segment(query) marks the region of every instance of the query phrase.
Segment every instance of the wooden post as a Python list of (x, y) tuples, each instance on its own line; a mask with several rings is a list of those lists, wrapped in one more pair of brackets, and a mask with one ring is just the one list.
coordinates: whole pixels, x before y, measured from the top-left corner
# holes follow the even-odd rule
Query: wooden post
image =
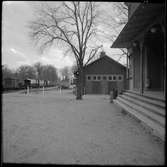
[(144, 86), (143, 85), (143, 42), (142, 40), (139, 44), (140, 60), (140, 94), (143, 95)]
[(113, 96), (114, 91), (110, 91), (110, 103), (113, 103), (114, 95)]
[(126, 83), (126, 90), (130, 89), (129, 88), (129, 53), (127, 53), (127, 65), (126, 70), (127, 68), (127, 75), (126, 73), (127, 77), (126, 75), (126, 81), (125, 79)]
[(164, 40), (164, 96), (166, 100), (166, 37), (165, 39), (166, 35), (166, 28), (164, 24), (161, 24), (163, 34)]
[(29, 94), (29, 86), (27, 86), (27, 94)]
[(43, 87), (43, 97), (44, 95), (44, 85)]
[(60, 95), (61, 93), (61, 85), (60, 87)]

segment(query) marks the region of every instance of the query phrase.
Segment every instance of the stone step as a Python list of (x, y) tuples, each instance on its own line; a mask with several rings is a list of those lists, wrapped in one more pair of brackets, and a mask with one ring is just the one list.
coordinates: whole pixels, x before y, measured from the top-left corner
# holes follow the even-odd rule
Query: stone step
[(128, 105), (127, 105), (126, 101), (124, 104), (124, 102), (117, 99), (113, 101), (115, 102), (114, 103), (118, 105), (128, 113), (139, 120), (143, 123), (145, 127), (149, 128), (154, 135), (159, 137), (161, 140), (165, 141), (165, 128), (162, 127), (158, 124), (153, 121), (147, 117), (143, 115), (139, 112), (132, 108)]
[(165, 117), (159, 115), (153, 112), (151, 112), (148, 110), (134, 103), (132, 102), (134, 101), (130, 101), (130, 100), (119, 97), (118, 96), (118, 100), (122, 101), (122, 102), (127, 104), (129, 106), (135, 110), (136, 110), (140, 113), (146, 117), (147, 117), (158, 124), (163, 127), (165, 127)]
[(141, 101), (146, 102), (153, 105), (157, 105), (155, 106), (160, 107), (163, 109), (165, 109), (165, 102), (157, 99), (156, 101), (156, 99), (152, 99), (148, 97), (142, 96), (136, 93), (133, 93), (129, 91), (125, 92), (124, 94), (137, 99)]
[(165, 101), (165, 97), (159, 94), (157, 94), (151, 93), (153, 94), (146, 92), (144, 92), (142, 96), (139, 92), (132, 90), (126, 90), (126, 92), (132, 93), (137, 95), (151, 99), (156, 101), (160, 101), (164, 103)]
[(165, 109), (161, 108), (163, 107), (158, 107), (158, 106), (151, 103), (147, 103), (147, 101), (145, 101), (135, 98), (131, 96), (126, 95), (128, 94), (124, 94), (119, 96), (130, 101), (133, 103), (138, 105), (146, 109), (159, 115), (164, 117), (165, 115)]

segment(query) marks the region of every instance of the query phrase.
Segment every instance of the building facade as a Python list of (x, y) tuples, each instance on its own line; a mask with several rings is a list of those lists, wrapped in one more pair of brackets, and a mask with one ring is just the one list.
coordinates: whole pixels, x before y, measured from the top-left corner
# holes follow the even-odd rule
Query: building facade
[(84, 67), (84, 82), (85, 94), (108, 94), (114, 89), (118, 91), (119, 93), (123, 91), (125, 88), (125, 83), (126, 67), (117, 62), (106, 55), (105, 52), (101, 52), (100, 58), (96, 60), (88, 65)]
[[(127, 62), (129, 70), (127, 78), (128, 78), (129, 87), (123, 96), (119, 96), (115, 102), (121, 106), (125, 109), (130, 112), (152, 128), (154, 132), (164, 139), (165, 130), (165, 111), (166, 89), (166, 45), (165, 38), (166, 34), (165, 15), (165, 3), (126, 3), (128, 7), (129, 16), (128, 22), (112, 45), (112, 48), (128, 48), (128, 57)], [(139, 108), (138, 106), (142, 106)]]

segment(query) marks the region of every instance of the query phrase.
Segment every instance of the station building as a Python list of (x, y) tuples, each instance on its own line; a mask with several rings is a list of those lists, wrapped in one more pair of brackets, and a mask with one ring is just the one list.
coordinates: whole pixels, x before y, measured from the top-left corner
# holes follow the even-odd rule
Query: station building
[(161, 139), (165, 140), (165, 118), (166, 114), (165, 111), (166, 89), (166, 40), (165, 7), (165, 3), (125, 3), (128, 7), (128, 21), (114, 42), (111, 47), (114, 48), (128, 48), (127, 68), (129, 69), (128, 73), (126, 77), (129, 85), (123, 95), (119, 95), (115, 102), (125, 110), (127, 111), (137, 118), (145, 124), (152, 130), (154, 134), (158, 135)]

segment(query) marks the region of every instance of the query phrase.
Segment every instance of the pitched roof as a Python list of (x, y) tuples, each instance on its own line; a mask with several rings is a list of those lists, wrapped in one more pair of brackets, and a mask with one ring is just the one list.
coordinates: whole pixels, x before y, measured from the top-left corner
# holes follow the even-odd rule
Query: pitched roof
[[(103, 55), (99, 58), (94, 61), (83, 67), (84, 69), (93, 65), (99, 61), (103, 60), (104, 59), (105, 59), (110, 62), (113, 63), (114, 63), (124, 68), (125, 68), (127, 67), (123, 65), (113, 59), (105, 54), (105, 52), (102, 52)], [(75, 70), (74, 73), (74, 75), (76, 75), (78, 71), (79, 70)]]
[(142, 3), (144, 4), (140, 4), (132, 15), (129, 19), (129, 20), (120, 33), (117, 38), (112, 45), (111, 48), (127, 48), (131, 46), (131, 44), (135, 39), (140, 34), (146, 31), (152, 23), (155, 20), (160, 18), (165, 10), (165, 5), (162, 3), (147, 3), (149, 4)]
[(108, 61), (112, 63), (114, 63), (119, 64), (117, 65), (124, 67), (125, 68), (127, 67), (123, 65), (116, 61), (110, 57), (106, 55), (102, 56), (104, 57), (101, 57), (98, 59), (83, 67), (86, 68), (96, 63), (97, 62), (103, 60), (101, 59), (106, 59)]

